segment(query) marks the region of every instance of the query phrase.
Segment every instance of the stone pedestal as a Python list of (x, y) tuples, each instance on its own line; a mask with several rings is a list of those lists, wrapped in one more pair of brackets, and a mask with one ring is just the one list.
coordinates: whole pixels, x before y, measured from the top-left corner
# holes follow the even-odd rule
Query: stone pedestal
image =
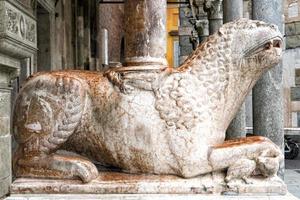
[(85, 199), (94, 200), (139, 200), (188, 200), (300, 200), (294, 196), (289, 194), (282, 196), (272, 196), (274, 195), (266, 196), (256, 195), (234, 196), (230, 195), (226, 196), (216, 195), (211, 195), (191, 194), (187, 195), (177, 194), (109, 194), (95, 195), (69, 194), (63, 195), (59, 194), (55, 195), (47, 194), (38, 194), (34, 195), (12, 195), (4, 200), (46, 200), (44, 199), (51, 200), (87, 200)]
[[(284, 134), (283, 127), (284, 129), (283, 114), (283, 101), (282, 78), (282, 65), (280, 64), (269, 70), (268, 70), (256, 84), (253, 90), (253, 133), (264, 136), (272, 140), (272, 141), (283, 149), (284, 141)], [(267, 0), (253, 0), (252, 5), (253, 15), (253, 19), (260, 20), (270, 23), (276, 24), (282, 32), (283, 26), (283, 0), (275, 0), (271, 1)], [(281, 169), (279, 174), (283, 177), (283, 172), (284, 168), (282, 163)]]
[(165, 57), (166, 53), (166, 9), (166, 0), (133, 0), (126, 0), (124, 5), (125, 15), (125, 65), (129, 66), (150, 65), (167, 65), (167, 61)]
[(11, 182), (12, 175), (11, 174), (11, 130), (11, 102), (12, 104), (11, 94), (12, 88), (10, 82), (18, 76), (24, 59), (32, 59), (29, 63), (27, 71), (33, 70), (33, 58), (36, 51), (36, 25), (35, 20), (29, 12), (24, 12), (21, 6), (17, 1), (0, 0), (0, 198), (8, 193)]
[(276, 177), (267, 180), (260, 177), (252, 178), (248, 179), (252, 184), (247, 184), (241, 180), (229, 182), (227, 185), (224, 181), (224, 174), (220, 172), (205, 175), (194, 178), (186, 179), (175, 176), (167, 175), (137, 175), (114, 172), (101, 172), (98, 178), (87, 184), (82, 184), (82, 182), (78, 180), (66, 180), (23, 178), (16, 179), (11, 187), (11, 194), (185, 194), (228, 195), (285, 195), (287, 192), (286, 186), (280, 178)]

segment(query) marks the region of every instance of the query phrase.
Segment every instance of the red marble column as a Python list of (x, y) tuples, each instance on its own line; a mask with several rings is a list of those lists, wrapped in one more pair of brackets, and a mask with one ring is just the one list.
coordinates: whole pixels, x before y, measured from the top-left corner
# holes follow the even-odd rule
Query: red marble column
[(158, 65), (167, 65), (166, 54), (166, 11), (166, 0), (125, 0), (125, 66)]

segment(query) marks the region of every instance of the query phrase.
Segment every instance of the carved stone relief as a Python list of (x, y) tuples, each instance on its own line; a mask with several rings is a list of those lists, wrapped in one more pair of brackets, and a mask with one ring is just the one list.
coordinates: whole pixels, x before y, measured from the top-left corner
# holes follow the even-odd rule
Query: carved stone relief
[(16, 38), (32, 43), (36, 43), (36, 24), (35, 20), (34, 20), (20, 11), (20, 10), (13, 6), (7, 3), (5, 5), (6, 28), (7, 32), (14, 35)]
[(27, 40), (33, 43), (37, 42), (36, 41), (36, 29), (35, 24), (31, 22), (28, 19), (26, 22), (26, 30), (25, 28), (26, 32), (26, 38), (25, 36), (26, 40)]
[(7, 21), (8, 19), (7, 26), (7, 30), (15, 34), (17, 34), (19, 30), (18, 21), (18, 17), (17, 13), (12, 10), (13, 9), (7, 8), (5, 14), (6, 12)]
[(14, 116), (14, 135), (18, 143), (18, 148), (14, 155), (14, 168), (16, 177), (79, 178), (85, 183), (97, 179), (98, 173), (95, 163), (105, 166), (112, 166), (129, 173), (171, 174), (187, 178), (218, 171), (226, 171), (226, 184), (238, 179), (248, 183), (249, 176), (258, 175), (269, 178), (275, 176), (283, 157), (280, 148), (268, 139), (260, 136), (235, 140), (225, 141), (225, 131), (248, 93), (263, 73), (280, 62), (282, 55), (282, 35), (276, 26), (257, 21), (242, 19), (225, 25), (215, 34), (209, 37), (180, 67), (175, 69), (162, 66), (136, 66), (115, 68), (104, 73), (87, 71), (60, 71), (41, 73), (32, 76), (23, 87), (17, 99)]

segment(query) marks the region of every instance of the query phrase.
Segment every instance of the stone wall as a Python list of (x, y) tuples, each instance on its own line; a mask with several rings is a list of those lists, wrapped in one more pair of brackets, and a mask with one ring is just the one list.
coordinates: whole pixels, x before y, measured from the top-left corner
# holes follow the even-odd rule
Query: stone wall
[(299, 127), (300, 123), (297, 121), (299, 121), (299, 117), (297, 117), (297, 113), (300, 113), (300, 107), (298, 102), (300, 102), (300, 67), (300, 48), (295, 48), (293, 49), (287, 49), (285, 52), (283, 59), (283, 87), (284, 95), (285, 117), (285, 127)]
[(284, 0), (284, 11), (285, 19), (286, 23), (298, 21), (300, 21), (300, 14), (299, 16), (300, 8), (300, 4), (299, 0)]
[(286, 47), (287, 49), (300, 47), (300, 21), (295, 21), (293, 22), (289, 22), (285, 24), (286, 44)]
[(285, 0), (284, 8), (285, 22), (286, 45), (286, 47), (287, 49), (300, 47), (300, 1), (298, 0)]
[(285, 27), (286, 49), (283, 60), (283, 82), (284, 102), (284, 106), (285, 114), (284, 112), (285, 127), (299, 127), (300, 123), (297, 121), (300, 121), (299, 112), (300, 114), (299, 94), (300, 90), (298, 81), (300, 76), (300, 73), (296, 73), (300, 68), (300, 6), (300, 0), (285, 0), (284, 3)]

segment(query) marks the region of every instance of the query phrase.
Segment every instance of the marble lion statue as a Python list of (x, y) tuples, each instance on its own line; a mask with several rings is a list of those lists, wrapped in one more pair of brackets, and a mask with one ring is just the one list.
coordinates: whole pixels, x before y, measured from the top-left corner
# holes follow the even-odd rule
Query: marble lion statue
[(279, 147), (266, 138), (257, 136), (225, 141), (225, 131), (248, 93), (263, 73), (280, 62), (282, 55), (282, 36), (277, 27), (260, 21), (242, 19), (224, 25), (195, 50), (179, 68), (159, 66), (127, 67), (113, 68), (103, 73), (99, 72), (69, 70), (37, 73), (29, 78), (21, 89), (16, 101), (14, 111), (14, 136), (18, 144), (14, 157), (14, 172), (17, 177), (33, 177), (70, 179), (79, 178), (87, 184), (98, 176), (97, 165), (117, 168), (128, 173), (170, 174), (186, 178), (223, 170), (227, 173), (225, 181), (236, 179), (246, 179), (254, 174), (269, 177), (276, 175), (283, 157)]

